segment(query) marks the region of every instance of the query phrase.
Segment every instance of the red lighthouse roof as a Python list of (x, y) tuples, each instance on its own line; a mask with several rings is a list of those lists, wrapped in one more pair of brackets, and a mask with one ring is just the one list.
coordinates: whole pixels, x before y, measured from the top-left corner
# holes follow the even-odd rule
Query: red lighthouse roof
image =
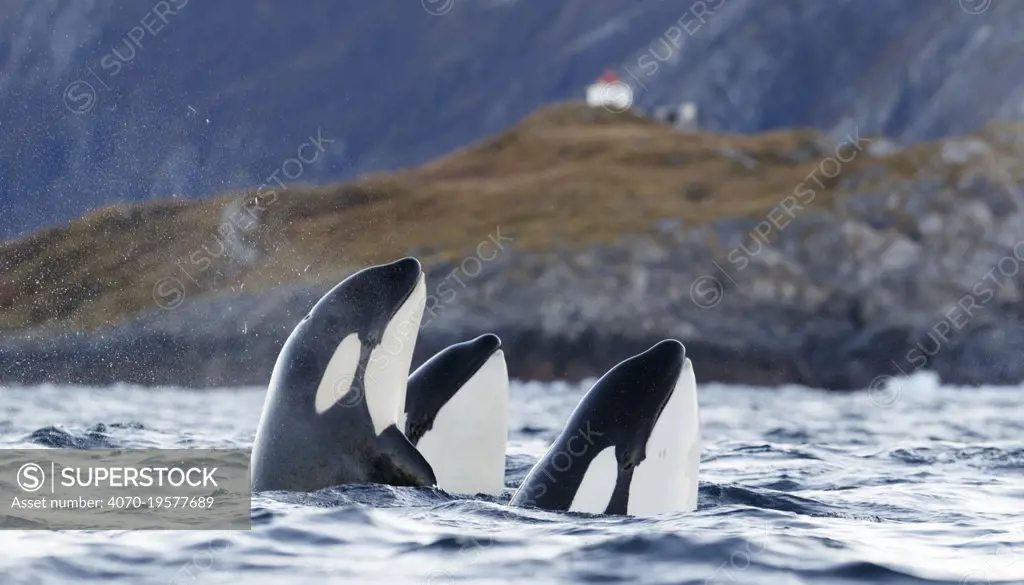
[(613, 69), (607, 69), (599, 79), (599, 82), (604, 83), (615, 83), (620, 81), (618, 76)]

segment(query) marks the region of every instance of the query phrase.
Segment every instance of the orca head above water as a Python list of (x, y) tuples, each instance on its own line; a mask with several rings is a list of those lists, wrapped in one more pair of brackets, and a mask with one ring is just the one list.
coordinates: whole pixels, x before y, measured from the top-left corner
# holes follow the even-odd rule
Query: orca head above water
[(553, 445), (531, 471), (511, 501), (515, 505), (600, 514), (624, 514), (645, 516), (675, 511), (689, 511), (696, 507), (697, 471), (700, 450), (695, 378), (683, 345), (675, 340), (666, 340), (614, 366), (586, 393)]

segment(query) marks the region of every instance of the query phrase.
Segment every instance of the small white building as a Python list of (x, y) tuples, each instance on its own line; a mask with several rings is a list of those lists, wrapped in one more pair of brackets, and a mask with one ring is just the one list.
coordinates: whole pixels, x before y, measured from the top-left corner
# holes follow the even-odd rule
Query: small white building
[(609, 69), (594, 83), (588, 86), (586, 93), (587, 104), (592, 107), (604, 107), (612, 111), (621, 112), (627, 110), (632, 106), (633, 98), (632, 88), (621, 80), (614, 71)]
[(697, 106), (694, 102), (684, 101), (679, 104), (675, 107), (666, 105), (658, 106), (655, 110), (654, 115), (655, 119), (664, 124), (666, 124), (678, 129), (692, 131), (697, 130), (698, 123), (697, 119), (698, 111)]
[(697, 130), (698, 126), (697, 116), (698, 114), (697, 105), (692, 102), (684, 102), (680, 104), (678, 111), (678, 119), (676, 123), (677, 128), (685, 130)]

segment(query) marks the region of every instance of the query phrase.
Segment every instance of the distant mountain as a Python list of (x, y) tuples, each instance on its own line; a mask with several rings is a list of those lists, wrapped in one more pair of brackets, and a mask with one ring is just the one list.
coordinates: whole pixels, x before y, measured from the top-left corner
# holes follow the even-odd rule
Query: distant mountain
[[(426, 0), (324, 1), (302, 0), (7, 0), (0, 21), (0, 238), (67, 221), (102, 204), (179, 196), (189, 198), (258, 185), (273, 175), (316, 183), (417, 164), (505, 129), (542, 104), (582, 96), (583, 87), (610, 65), (635, 87), (636, 104), (645, 108), (686, 99), (698, 103), (703, 128), (744, 132), (805, 125), (843, 134), (858, 125), (858, 132), (915, 140), (970, 131), (991, 118), (1019, 118), (1024, 101), (1024, 4), (986, 0), (843, 0), (817, 1), (705, 0), (678, 3), (665, 0)], [(286, 163), (318, 131), (324, 150), (303, 152), (311, 164)]]

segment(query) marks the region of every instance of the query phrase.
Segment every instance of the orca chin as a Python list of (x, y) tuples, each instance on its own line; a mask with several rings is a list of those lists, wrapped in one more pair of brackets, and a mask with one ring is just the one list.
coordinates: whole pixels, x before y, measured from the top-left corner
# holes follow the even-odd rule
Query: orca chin
[(555, 442), (531, 470), (511, 501), (510, 505), (536, 507), (552, 510), (642, 516), (695, 510), (697, 501), (697, 477), (700, 453), (700, 427), (695, 379), (691, 362), (686, 356), (684, 346), (676, 340), (664, 340), (642, 353), (618, 364), (606, 373), (584, 396)]

